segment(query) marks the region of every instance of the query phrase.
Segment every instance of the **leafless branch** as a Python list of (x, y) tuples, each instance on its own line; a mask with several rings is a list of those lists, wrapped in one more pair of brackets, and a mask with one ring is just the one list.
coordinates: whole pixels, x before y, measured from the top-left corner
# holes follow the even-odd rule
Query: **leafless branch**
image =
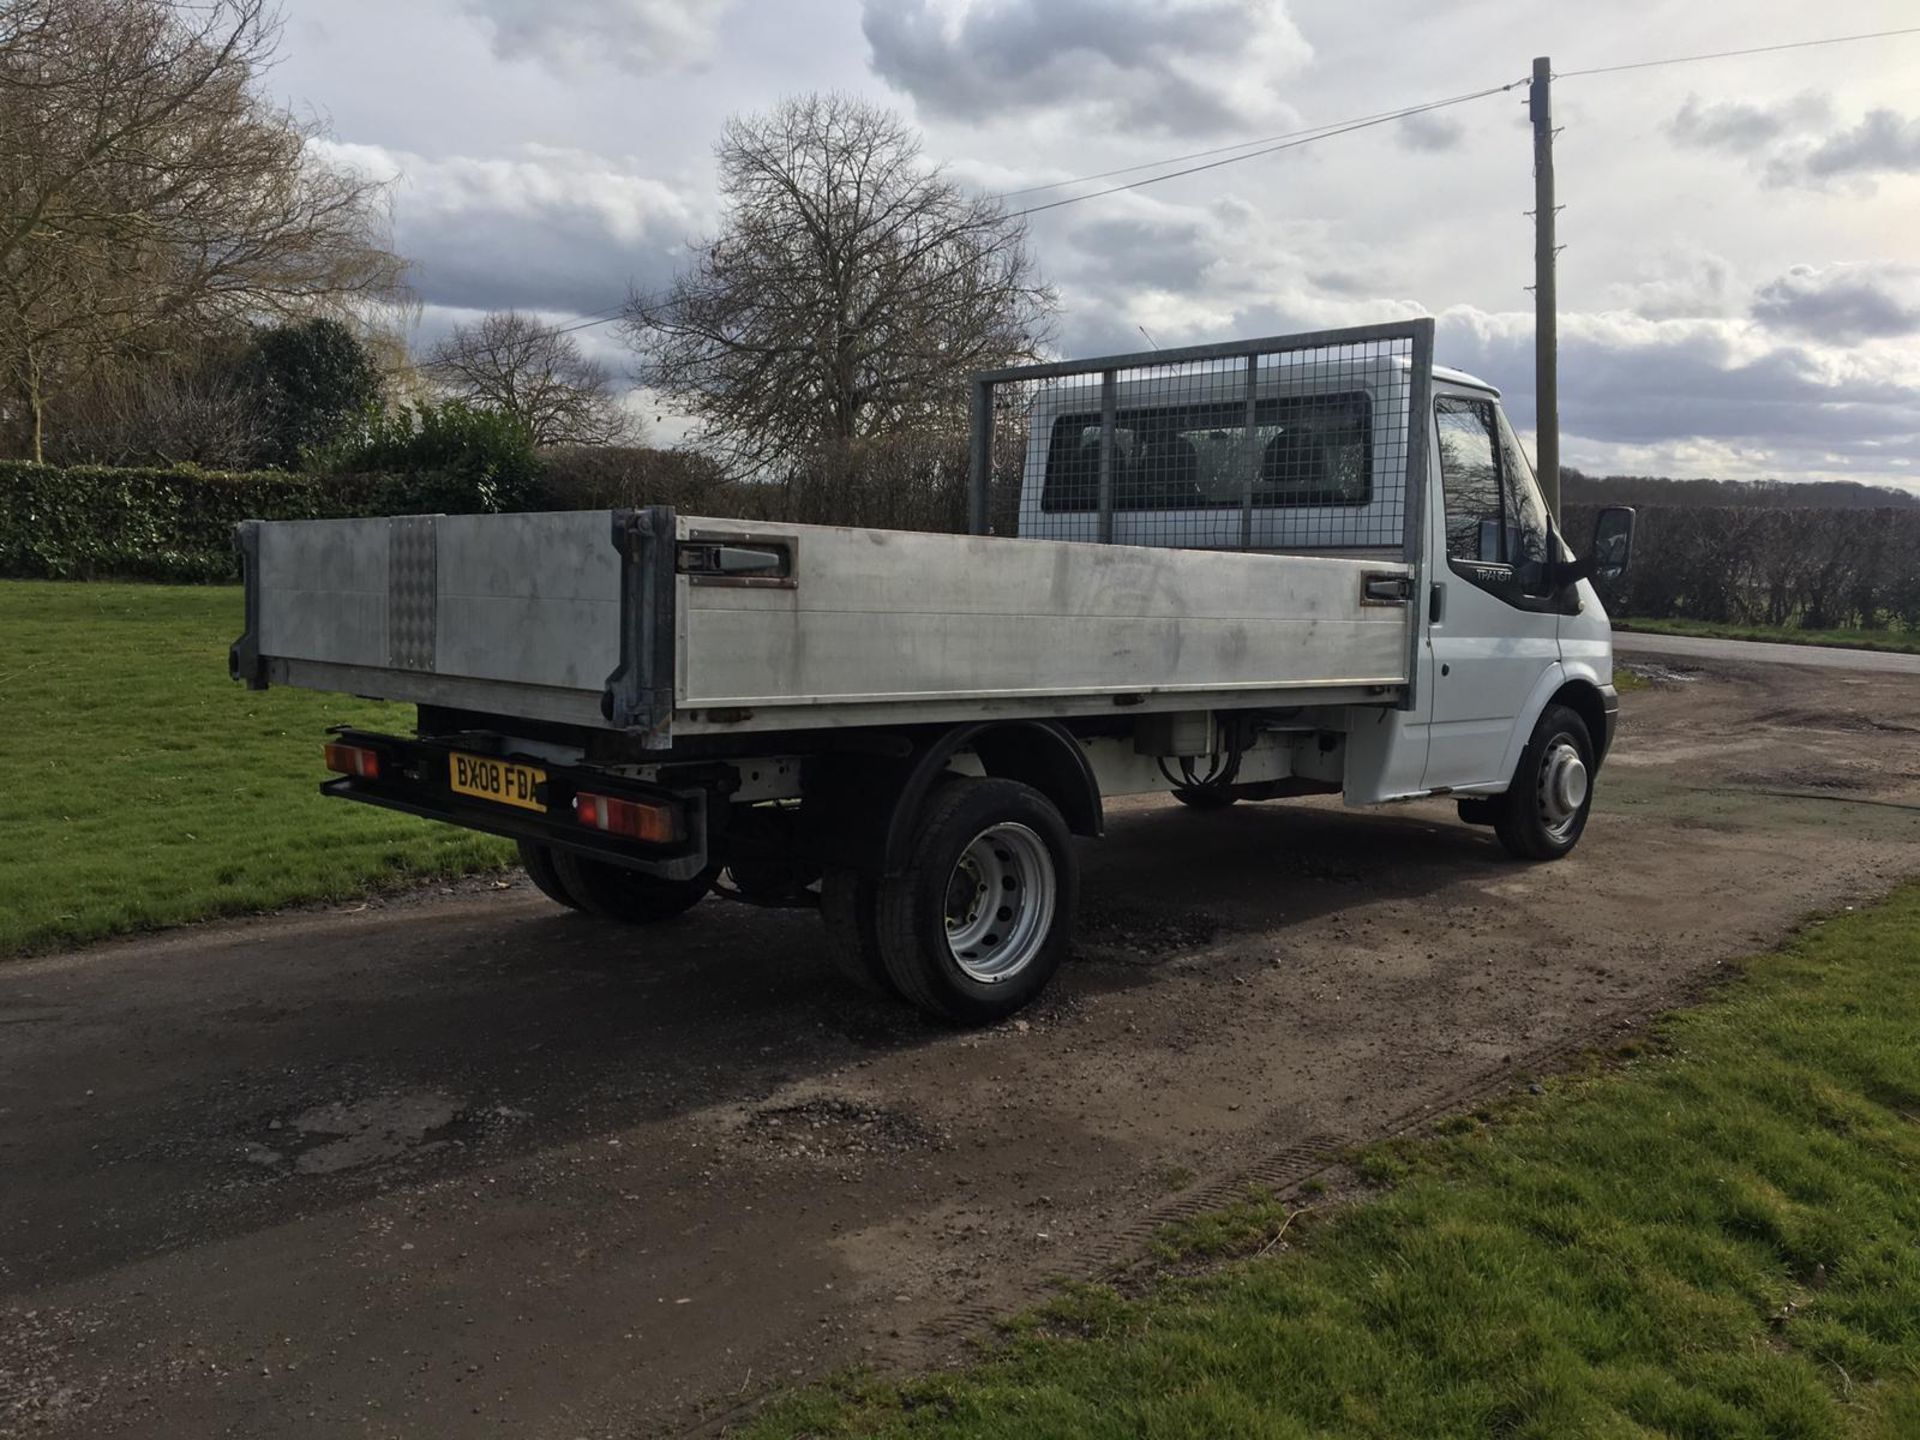
[(769, 114), (730, 120), (718, 148), (722, 192), (730, 208), (725, 226), (663, 298), (632, 298), (622, 326), (643, 361), (643, 377), (701, 421), (709, 438), (743, 469), (760, 471), (866, 438), (912, 430), (955, 432), (963, 425), (969, 373), (1035, 356), (1046, 337), (1055, 294), (1037, 279), (1024, 228), (984, 197), (968, 193), (923, 161), (916, 135), (893, 113), (845, 96), (792, 99)]
[(585, 356), (575, 340), (516, 311), (491, 312), (475, 324), (458, 326), (430, 351), (423, 368), (428, 377), (447, 392), (475, 406), (511, 414), (525, 423), (539, 446), (633, 444), (639, 437), (639, 421), (622, 407), (605, 366)]

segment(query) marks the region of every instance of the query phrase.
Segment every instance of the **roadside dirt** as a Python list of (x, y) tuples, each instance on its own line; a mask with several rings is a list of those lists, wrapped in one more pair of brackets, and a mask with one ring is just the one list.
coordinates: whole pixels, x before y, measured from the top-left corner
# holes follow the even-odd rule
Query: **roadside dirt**
[(1913, 678), (1779, 667), (1690, 669), (1668, 656), (1653, 688), (1630, 695), (1587, 842), (1565, 865), (1521, 867), (1437, 802), (1372, 813), (1296, 801), (1199, 815), (1162, 802), (1118, 805), (1108, 840), (1090, 848), (1080, 950), (1048, 1000), (1018, 1021), (981, 1033), (949, 1033), (831, 980), (815, 919), (708, 902), (685, 922), (643, 935), (558, 911), (524, 884), (214, 926), (0, 968), (0, 1435), (613, 1437), (715, 1426), (766, 1390), (848, 1363), (925, 1364), (953, 1356), (977, 1321), (1130, 1254), (1153, 1225), (1247, 1174), (1282, 1180), (1320, 1164), (1335, 1147), (1426, 1116), (1643, 1020), (1814, 910), (1866, 902), (1920, 869), (1920, 741)]

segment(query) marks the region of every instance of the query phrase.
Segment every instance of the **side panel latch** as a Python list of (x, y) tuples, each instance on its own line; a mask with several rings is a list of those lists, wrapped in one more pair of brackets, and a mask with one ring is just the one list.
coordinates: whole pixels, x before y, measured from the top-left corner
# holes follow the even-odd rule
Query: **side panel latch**
[(1405, 605), (1410, 601), (1412, 594), (1412, 582), (1410, 576), (1379, 574), (1363, 575), (1362, 584), (1362, 603), (1369, 605)]

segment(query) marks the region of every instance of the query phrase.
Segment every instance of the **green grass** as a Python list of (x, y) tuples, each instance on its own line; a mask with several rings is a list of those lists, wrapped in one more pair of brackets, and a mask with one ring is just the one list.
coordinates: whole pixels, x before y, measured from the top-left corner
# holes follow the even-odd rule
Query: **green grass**
[(226, 650), (242, 626), (239, 589), (0, 582), (0, 712), (6, 728), (0, 771), (0, 956), (82, 942), (116, 933), (309, 900), (341, 898), (414, 878), (471, 871), (505, 864), (508, 847), (490, 837), (319, 797), (319, 748), (327, 725), (346, 722), (406, 731), (412, 709), (283, 689), (252, 693), (226, 677)]
[(1181, 1257), (1240, 1255), (1134, 1297), (1082, 1287), (1022, 1320), (971, 1369), (898, 1383), (855, 1378), (788, 1397), (751, 1426), (751, 1435), (1433, 1437), (1920, 1437), (1920, 1002), (1920, 888), (1907, 888), (1884, 907), (1811, 926), (1783, 952), (1748, 963), (1744, 979), (1588, 1072), (1443, 1126), (1433, 1138), (1372, 1148), (1359, 1169), (1381, 1190), (1326, 1215), (1295, 1215), (1282, 1247), (1261, 1255), (1292, 1211), (1264, 1196), (1163, 1233), (1158, 1249)]
[(1829, 647), (1866, 649), (1920, 654), (1920, 633), (1897, 625), (1872, 630), (1855, 627), (1821, 629), (1676, 619), (1648, 619), (1629, 617), (1615, 619), (1613, 628), (1618, 630)]

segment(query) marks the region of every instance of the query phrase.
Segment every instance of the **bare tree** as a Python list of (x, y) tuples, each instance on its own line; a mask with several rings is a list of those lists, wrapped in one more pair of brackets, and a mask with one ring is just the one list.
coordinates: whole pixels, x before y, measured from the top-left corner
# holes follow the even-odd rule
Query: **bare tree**
[(345, 312), (398, 297), (404, 266), (389, 250), (382, 185), (323, 165), (309, 144), (317, 132), (262, 96), (256, 80), (276, 51), (279, 28), (258, 0), (0, 0), (0, 364), (6, 385), (1, 413), (35, 457), (43, 452), (48, 399), (107, 364), (166, 358), (256, 318)]
[(458, 325), (430, 351), (423, 367), (427, 377), (449, 393), (478, 408), (510, 414), (527, 426), (537, 446), (636, 444), (639, 421), (622, 407), (605, 366), (585, 356), (574, 338), (516, 311), (490, 312), (474, 325)]
[(729, 208), (723, 228), (663, 298), (632, 296), (622, 324), (644, 359), (647, 382), (682, 405), (731, 459), (752, 468), (908, 428), (958, 428), (971, 372), (1033, 356), (1044, 341), (1055, 295), (1036, 277), (1023, 226), (985, 197), (968, 193), (923, 161), (917, 136), (893, 113), (840, 95), (791, 99), (769, 114), (729, 120), (718, 148), (721, 190)]
[(269, 416), (233, 356), (218, 355), (103, 370), (63, 393), (54, 405), (46, 458), (56, 464), (160, 465), (191, 464), (205, 468), (235, 470), (250, 467), (270, 440)]

